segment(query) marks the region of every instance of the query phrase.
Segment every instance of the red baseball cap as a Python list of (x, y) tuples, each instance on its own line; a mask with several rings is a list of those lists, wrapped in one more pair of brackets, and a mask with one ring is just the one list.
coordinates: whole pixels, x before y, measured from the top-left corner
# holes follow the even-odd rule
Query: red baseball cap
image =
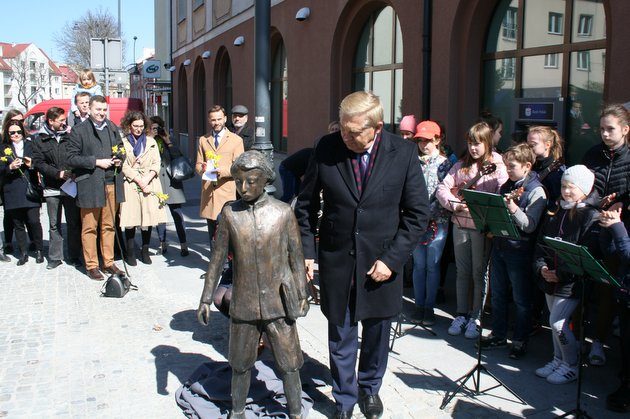
[(413, 138), (422, 138), (433, 139), (437, 136), (441, 136), (441, 130), (439, 126), (436, 122), (430, 120), (426, 120), (418, 124), (416, 128), (416, 132)]

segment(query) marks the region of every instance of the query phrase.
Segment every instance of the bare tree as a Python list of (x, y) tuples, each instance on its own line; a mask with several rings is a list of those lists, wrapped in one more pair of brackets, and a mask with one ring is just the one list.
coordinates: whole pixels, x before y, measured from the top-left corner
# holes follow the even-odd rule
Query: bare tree
[[(59, 45), (65, 61), (77, 70), (90, 67), (90, 38), (118, 38), (118, 28), (116, 19), (109, 12), (99, 7), (97, 10), (88, 10), (82, 17), (66, 23), (60, 33), (55, 36), (59, 39)], [(123, 40), (123, 56), (125, 42)]]
[(16, 58), (10, 61), (12, 70), (12, 77), (16, 83), (17, 91), (17, 98), (19, 103), (27, 110), (31, 101), (41, 92), (46, 90), (50, 83), (49, 76), (46, 68), (48, 64), (40, 63), (33, 61), (29, 61), (25, 59)]

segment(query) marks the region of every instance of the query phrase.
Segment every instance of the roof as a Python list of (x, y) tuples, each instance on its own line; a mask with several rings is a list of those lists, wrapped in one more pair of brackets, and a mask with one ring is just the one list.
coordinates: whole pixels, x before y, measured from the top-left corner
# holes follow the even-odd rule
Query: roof
[[(25, 49), (29, 47), (32, 43), (26, 43), (16, 44), (0, 42), (0, 46), (2, 50), (2, 54), (0, 54), (0, 58), (15, 58), (22, 53)], [(62, 74), (59, 68), (50, 58), (45, 51), (33, 44), (46, 58), (52, 73), (56, 75), (62, 75)]]
[(76, 84), (78, 81), (78, 76), (76, 72), (70, 67), (68, 65), (62, 64), (58, 66), (58, 67), (62, 76), (62, 83), (67, 84)]
[(2, 52), (1, 56), (5, 58), (15, 58), (25, 50), (30, 44), (30, 43), (15, 44), (9, 43), (0, 42), (0, 47), (2, 47)]

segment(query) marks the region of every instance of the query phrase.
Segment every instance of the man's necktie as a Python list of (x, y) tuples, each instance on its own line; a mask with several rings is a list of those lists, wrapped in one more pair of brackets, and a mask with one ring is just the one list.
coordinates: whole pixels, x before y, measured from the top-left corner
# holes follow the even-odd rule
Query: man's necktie
[(364, 184), (366, 180), (366, 175), (368, 170), (369, 156), (369, 152), (365, 152), (360, 155), (359, 164), (360, 174), (361, 178), (361, 182)]
[(214, 133), (214, 144), (216, 149), (218, 149), (219, 145), (219, 135), (218, 133)]

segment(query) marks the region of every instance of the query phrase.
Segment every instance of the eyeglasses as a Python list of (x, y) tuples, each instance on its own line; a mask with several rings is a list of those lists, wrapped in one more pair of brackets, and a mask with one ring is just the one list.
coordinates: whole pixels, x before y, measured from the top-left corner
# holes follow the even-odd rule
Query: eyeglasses
[(18, 131), (9, 131), (9, 135), (23, 134), (22, 133), (22, 131), (20, 130), (16, 130)]

